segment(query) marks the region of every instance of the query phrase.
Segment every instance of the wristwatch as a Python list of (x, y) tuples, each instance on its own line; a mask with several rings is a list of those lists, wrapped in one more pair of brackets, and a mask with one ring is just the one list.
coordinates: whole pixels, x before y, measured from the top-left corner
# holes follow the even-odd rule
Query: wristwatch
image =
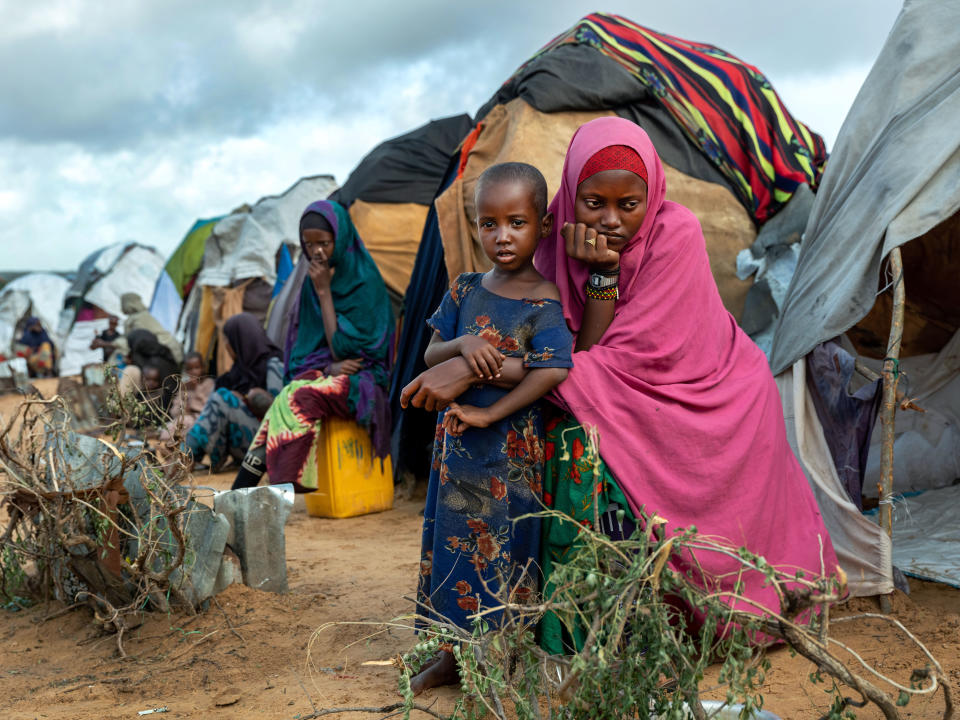
[(619, 278), (618, 275), (609, 276), (599, 273), (591, 273), (589, 280), (589, 284), (591, 288), (599, 290), (617, 287)]

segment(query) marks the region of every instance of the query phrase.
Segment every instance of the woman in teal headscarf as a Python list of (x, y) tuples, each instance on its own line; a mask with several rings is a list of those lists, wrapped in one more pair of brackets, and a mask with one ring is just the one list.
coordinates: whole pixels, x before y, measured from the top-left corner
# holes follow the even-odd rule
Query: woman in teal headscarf
[(394, 331), (394, 318), (385, 285), (374, 262), (362, 242), (346, 210), (336, 202), (318, 201), (307, 207), (300, 219), (300, 240), (308, 270), (299, 293), (299, 301), (292, 304), (285, 348), (285, 379), (288, 383), (272, 404), (243, 463), (233, 487), (255, 486), (265, 469), (272, 483), (293, 482), (298, 489), (310, 489), (316, 478), (312, 472), (304, 476), (304, 469), (315, 456), (315, 444), (322, 419), (332, 416), (354, 419), (370, 433), (376, 456), (387, 456), (391, 429), (387, 395)]

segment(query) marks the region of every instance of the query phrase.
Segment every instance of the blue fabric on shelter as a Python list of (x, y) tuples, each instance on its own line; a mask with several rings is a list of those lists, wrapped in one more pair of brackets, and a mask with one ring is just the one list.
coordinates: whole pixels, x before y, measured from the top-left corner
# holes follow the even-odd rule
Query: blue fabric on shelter
[(807, 357), (807, 384), (839, 477), (853, 502), (862, 510), (862, 486), (872, 432), (880, 408), (882, 382), (878, 380), (861, 388), (851, 395), (847, 390), (854, 372), (855, 359), (835, 341), (828, 341), (817, 346)]
[[(432, 331), (425, 322), (440, 304), (449, 286), (444, 258), (444, 254), (435, 205), (431, 201), (411, 278), (404, 298), (402, 327), (390, 386), (390, 405), (394, 426), (391, 444), (395, 475), (398, 479), (403, 471), (411, 471), (419, 477), (426, 477), (429, 472), (430, 454), (435, 431), (435, 413), (413, 408), (401, 412), (400, 397), (402, 388), (426, 368), (423, 355), (432, 335)], [(452, 156), (440, 187), (436, 191), (437, 197), (450, 186), (456, 177), (460, 159), (459, 151)]]
[(285, 243), (281, 245), (279, 260), (277, 270), (277, 276), (272, 293), (271, 298), (276, 297), (282, 289), (286, 282), (293, 273), (294, 267), (288, 246)]

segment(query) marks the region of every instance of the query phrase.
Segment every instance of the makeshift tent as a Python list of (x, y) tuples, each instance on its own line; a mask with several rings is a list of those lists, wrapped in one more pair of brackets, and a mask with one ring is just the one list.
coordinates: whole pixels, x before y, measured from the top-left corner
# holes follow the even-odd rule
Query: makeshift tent
[[(881, 516), (893, 508), (893, 542), (875, 521), (863, 517), (855, 501), (861, 487), (848, 487), (850, 453), (842, 464), (836, 453), (839, 445), (855, 443), (858, 429), (837, 411), (817, 407), (818, 382), (830, 367), (813, 372), (824, 343), (840, 336), (848, 355), (833, 352), (836, 362), (883, 369), (886, 386), (906, 392), (926, 413), (896, 412), (897, 402), (886, 403), (889, 429), (895, 427), (893, 491), (945, 487), (960, 478), (960, 267), (960, 103), (960, 36), (942, 31), (960, 24), (960, 3), (935, 0), (907, 1), (843, 125), (812, 207), (793, 277), (774, 333), (770, 361), (780, 384), (792, 442), (811, 480), (853, 595), (888, 593), (894, 588), (892, 563), (904, 563), (904, 572), (934, 578), (912, 536), (912, 551), (898, 557), (896, 529), (910, 517), (885, 490), (880, 498)], [(866, 462), (853, 470), (865, 494), (872, 494), (880, 478), (882, 425), (876, 426)], [(943, 542), (925, 549), (929, 560), (951, 554), (954, 567), (960, 564), (960, 544), (955, 536), (956, 494), (944, 493), (940, 501), (953, 505), (934, 522), (953, 522), (952, 546)], [(849, 392), (859, 384), (846, 371), (840, 384), (842, 404), (850, 406)], [(891, 320), (902, 312), (902, 324)], [(898, 300), (905, 290), (905, 308)]]
[(19, 335), (23, 321), (30, 316), (37, 316), (44, 328), (51, 337), (55, 336), (65, 295), (71, 283), (61, 276), (48, 273), (30, 273), (17, 278), (0, 288), (0, 354), (11, 358), (14, 345)]
[(149, 309), (151, 314), (172, 334), (176, 331), (184, 301), (190, 291), (203, 264), (206, 241), (220, 217), (211, 219), (197, 220), (168, 260), (156, 283)]
[(100, 249), (90, 254), (81, 264), (74, 279), (65, 296), (57, 332), (61, 346), (60, 375), (79, 374), (84, 364), (102, 361), (102, 351), (89, 349), (89, 345), (94, 336), (107, 326), (107, 318), (112, 314), (122, 321), (126, 318), (121, 309), (120, 296), (129, 292), (140, 294), (146, 300), (164, 266), (163, 256), (153, 248), (133, 242), (121, 242)]
[[(309, 203), (327, 196), (337, 186), (330, 175), (318, 175), (301, 179), (280, 195), (261, 198), (253, 206), (231, 214), (215, 222), (206, 240), (202, 266), (181, 312), (176, 334), (187, 350), (195, 349), (209, 359), (213, 358), (214, 343), (224, 322), (232, 315), (241, 312), (251, 312), (264, 321), (270, 304), (276, 273), (278, 252), (284, 243), (299, 245), (299, 218), (302, 211)], [(216, 372), (223, 372), (233, 365), (224, 343), (219, 341), (215, 362)]]
[[(399, 412), (399, 391), (423, 367), (420, 357), (429, 338), (423, 322), (451, 277), (463, 272), (490, 268), (477, 240), (472, 196), (477, 177), (490, 164), (511, 160), (528, 161), (544, 172), (551, 194), (558, 188), (564, 153), (575, 129), (594, 117), (616, 114), (641, 124), (653, 141), (665, 165), (668, 198), (690, 207), (701, 220), (714, 275), (726, 306), (739, 320), (751, 282), (736, 276), (736, 256), (755, 242), (758, 226), (770, 219), (801, 189), (818, 183), (826, 153), (822, 140), (790, 115), (761, 72), (717, 48), (657, 33), (617, 16), (597, 13), (586, 17), (527, 61), (478, 112), (477, 121), (456, 155), (448, 183), (436, 200), (436, 225), (426, 224), (414, 276), (428, 281), (410, 285), (405, 301), (405, 319), (391, 397), (395, 414)], [(395, 450), (422, 456), (422, 446), (429, 442), (428, 420), (413, 412), (401, 417), (395, 437)], [(436, 267), (438, 257), (447, 272), (434, 274), (431, 283), (418, 266)], [(399, 456), (399, 469), (416, 469), (416, 461)]]
[(472, 126), (470, 116), (463, 114), (432, 121), (408, 133), (381, 143), (365, 156), (340, 188), (328, 197), (347, 208), (361, 238), (376, 263), (387, 286), (396, 299), (402, 297), (408, 285), (428, 208), (432, 202), (450, 157)]

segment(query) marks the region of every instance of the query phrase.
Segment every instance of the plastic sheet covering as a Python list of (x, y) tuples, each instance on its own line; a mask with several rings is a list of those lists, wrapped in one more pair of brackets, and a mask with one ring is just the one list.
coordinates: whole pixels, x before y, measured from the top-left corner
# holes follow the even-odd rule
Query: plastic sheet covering
[(231, 214), (218, 222), (207, 240), (203, 267), (196, 282), (201, 285), (227, 287), (237, 280), (262, 277), (272, 284), (276, 276), (276, 253), (283, 242), (299, 244), (299, 219), (304, 208), (312, 202), (325, 198), (337, 186), (331, 175), (321, 175), (301, 179), (280, 195), (261, 198), (249, 211)]
[(810, 483), (842, 568), (846, 572), (851, 596), (866, 596), (890, 593), (894, 590), (890, 539), (875, 522), (863, 515), (850, 499), (837, 473), (806, 382), (806, 363), (801, 360), (775, 378), (781, 397), (789, 442)]
[(960, 112), (960, 33), (943, 31), (960, 25), (960, 3), (940, 0), (908, 0), (842, 126), (820, 184), (806, 230), (798, 266), (777, 328), (770, 358), (774, 373), (785, 370), (819, 343), (844, 333), (864, 317), (875, 303), (882, 262), (892, 249), (923, 235), (960, 209), (960, 138), (956, 120)]
[(60, 376), (68, 376), (80, 374), (84, 366), (91, 363), (100, 363), (103, 359), (103, 353), (101, 349), (90, 350), (90, 344), (97, 335), (107, 329), (109, 325), (109, 320), (105, 318), (98, 320), (75, 322), (60, 349), (59, 372)]
[[(938, 354), (929, 354), (902, 359), (900, 364), (901, 376), (899, 387), (926, 412), (897, 411), (895, 424), (894, 463), (894, 492), (908, 492), (946, 486), (960, 478), (960, 332), (957, 332)], [(868, 457), (864, 483), (865, 491), (875, 488), (880, 476), (880, 429), (878, 420)], [(881, 368), (881, 361), (862, 358), (863, 362), (879, 372)], [(960, 505), (954, 511), (960, 513)]]
[(957, 521), (957, 509), (960, 505), (960, 484), (949, 487), (928, 491), (895, 502), (893, 512), (893, 563), (907, 575), (922, 579), (945, 583), (960, 588), (960, 532)]
[(12, 345), (17, 341), (16, 326), (19, 321), (32, 315), (39, 317), (42, 324), (52, 337), (56, 333), (60, 311), (63, 305), (65, 295), (71, 283), (59, 276), (47, 273), (33, 273), (19, 277), (6, 285), (0, 291), (0, 355), (9, 355)]
[[(86, 258), (79, 268), (77, 276), (67, 292), (64, 302), (81, 299), (123, 320), (125, 316), (121, 309), (120, 296), (127, 292), (138, 293), (145, 303), (149, 302), (153, 288), (164, 266), (164, 257), (153, 248), (133, 243), (118, 243), (98, 250)], [(63, 338), (70, 331), (75, 315), (73, 307), (61, 314), (57, 333)]]
[(740, 252), (736, 259), (737, 278), (744, 281), (752, 276), (754, 281), (747, 294), (743, 315), (739, 318), (740, 325), (769, 358), (776, 324), (787, 296), (788, 290), (799, 259), (801, 238), (813, 204), (814, 195), (807, 185), (800, 185), (787, 204), (773, 218), (763, 225), (751, 247)]

